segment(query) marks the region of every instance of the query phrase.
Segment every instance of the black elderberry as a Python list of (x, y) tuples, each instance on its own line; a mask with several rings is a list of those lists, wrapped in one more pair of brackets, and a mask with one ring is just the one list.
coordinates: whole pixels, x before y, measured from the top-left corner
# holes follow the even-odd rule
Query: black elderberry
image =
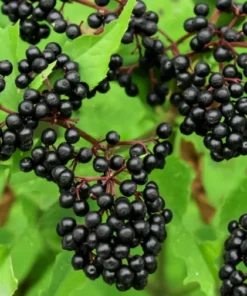
[(0, 75), (5, 76), (7, 76), (11, 74), (13, 70), (13, 65), (7, 60), (3, 60), (1, 61), (0, 62)]
[(123, 181), (120, 186), (120, 190), (122, 194), (128, 197), (133, 196), (137, 189), (137, 186), (135, 182), (134, 181), (126, 180), (127, 181)]
[(55, 61), (56, 59), (56, 57), (54, 53), (51, 49), (46, 49), (42, 52), (42, 56), (49, 64)]
[(101, 6), (107, 6), (109, 4), (110, 0), (95, 0), (96, 5)]
[(115, 202), (114, 208), (116, 215), (119, 219), (128, 219), (130, 217), (132, 209), (132, 206), (130, 202), (125, 198), (119, 198), (116, 203)]
[(94, 228), (101, 223), (102, 219), (100, 214), (96, 212), (92, 212), (94, 211), (90, 212), (86, 215), (85, 220), (85, 225), (89, 228)]
[(26, 88), (29, 84), (31, 80), (32, 79), (28, 76), (29, 75), (24, 73), (19, 75), (18, 75), (15, 80), (15, 83), (18, 88), (22, 89)]
[(65, 20), (61, 19), (57, 19), (57, 21), (56, 19), (52, 25), (55, 32), (60, 33), (64, 33), (66, 30), (67, 26), (67, 22)]
[(88, 213), (90, 208), (89, 209), (89, 205), (87, 201), (77, 200), (78, 201), (74, 202), (73, 207), (74, 213), (78, 216), (83, 217)]
[(116, 170), (118, 170), (122, 168), (124, 163), (124, 158), (122, 156), (116, 155), (114, 156), (110, 159), (110, 164), (109, 164), (111, 169)]
[(71, 208), (75, 202), (76, 201), (76, 197), (70, 193), (68, 192), (64, 192), (66, 193), (61, 194), (59, 198), (59, 203), (62, 208)]
[(66, 34), (68, 38), (73, 40), (74, 39), (75, 39), (81, 35), (81, 30), (79, 26), (75, 24), (69, 24), (68, 26), (67, 24), (66, 30)]
[(198, 3), (194, 8), (194, 13), (199, 16), (207, 16), (209, 12), (209, 8), (207, 4), (205, 3)]
[(217, 0), (216, 3), (216, 7), (220, 10), (225, 11), (231, 8), (232, 4), (232, 0)]
[(117, 20), (118, 18), (117, 14), (115, 13), (109, 13), (105, 15), (104, 20), (104, 24), (108, 24), (112, 22), (113, 21)]
[(87, 163), (92, 159), (93, 155), (92, 150), (88, 148), (81, 148), (78, 153), (77, 156), (78, 161), (82, 163)]
[(102, 15), (101, 15), (98, 13), (93, 13), (89, 15), (87, 20), (88, 24), (91, 28), (96, 29), (102, 26), (103, 24), (103, 19)]
[(119, 140), (120, 142), (120, 136), (117, 132), (113, 131), (111, 131), (106, 134), (106, 139), (107, 143), (111, 145), (115, 145), (118, 144)]
[(109, 167), (109, 163), (107, 159), (103, 157), (96, 157), (93, 162), (93, 167), (96, 172), (105, 172), (107, 171)]
[(172, 131), (171, 126), (168, 124), (166, 123), (162, 123), (157, 127), (156, 132), (157, 136), (162, 139), (166, 139), (171, 135)]
[(98, 197), (97, 202), (98, 206), (103, 209), (108, 209), (112, 207), (114, 202), (114, 199), (112, 195), (108, 194), (103, 194)]
[(0, 77), (0, 92), (2, 92), (5, 88), (6, 84), (4, 78)]
[(52, 145), (56, 142), (57, 136), (57, 134), (55, 130), (51, 128), (49, 128), (47, 129), (42, 132), (41, 139), (42, 143), (46, 145)]
[(76, 270), (80, 270), (84, 268), (86, 263), (84, 258), (80, 255), (78, 254), (74, 254), (76, 255), (73, 255), (71, 263), (74, 269)]
[(51, 24), (58, 19), (63, 19), (63, 17), (61, 13), (55, 9), (54, 9), (50, 11), (46, 17), (47, 22), (50, 24)]
[(80, 138), (80, 135), (78, 131), (74, 128), (70, 128), (68, 129), (67, 129), (64, 136), (67, 143), (72, 144), (73, 144), (78, 142)]
[(58, 146), (57, 150), (57, 154), (58, 152), (59, 157), (63, 163), (67, 163), (67, 161), (69, 161), (73, 156), (74, 151), (73, 146), (69, 145), (71, 144), (66, 143), (62, 143)]
[(23, 158), (20, 162), (20, 170), (24, 172), (30, 172), (33, 168), (33, 162), (31, 158), (29, 157), (25, 157), (27, 158)]
[(63, 218), (57, 226), (57, 233), (61, 236), (63, 236), (68, 233), (72, 232), (75, 227), (76, 227), (76, 223), (75, 219), (67, 217), (68, 218)]
[(58, 43), (54, 42), (52, 42), (48, 43), (45, 47), (45, 49), (49, 49), (53, 51), (55, 55), (56, 56), (60, 55), (62, 53), (62, 49), (60, 45)]
[(214, 48), (214, 50), (213, 55), (216, 61), (220, 63), (226, 62), (231, 60), (232, 59), (232, 55), (230, 50), (228, 48), (221, 46)]
[(73, 110), (73, 106), (71, 102), (67, 100), (61, 100), (61, 103), (59, 109), (60, 115), (61, 115), (66, 118), (69, 118), (72, 114)]
[(55, 82), (54, 87), (55, 92), (59, 94), (68, 94), (70, 92), (71, 88), (70, 82), (67, 79), (63, 78), (61, 79), (59, 79)]

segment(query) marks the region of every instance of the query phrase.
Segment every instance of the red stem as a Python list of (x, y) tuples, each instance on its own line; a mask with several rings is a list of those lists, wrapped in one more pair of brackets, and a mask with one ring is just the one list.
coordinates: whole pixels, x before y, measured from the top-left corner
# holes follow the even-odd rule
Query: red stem
[(247, 42), (231, 42), (231, 45), (234, 47), (240, 47), (247, 48)]
[(13, 111), (4, 107), (4, 106), (0, 104), (0, 110), (9, 114), (12, 114), (17, 113)]

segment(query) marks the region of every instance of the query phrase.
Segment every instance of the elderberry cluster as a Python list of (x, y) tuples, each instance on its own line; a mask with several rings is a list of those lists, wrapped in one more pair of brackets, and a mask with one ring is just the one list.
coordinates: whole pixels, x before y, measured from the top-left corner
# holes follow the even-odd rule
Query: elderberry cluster
[[(186, 116), (179, 130), (184, 134), (189, 135), (194, 132), (204, 138), (204, 144), (211, 152), (212, 158), (216, 161), (220, 161), (224, 159), (228, 160), (239, 155), (246, 155), (247, 151), (246, 132), (246, 99), (244, 95), (247, 91), (247, 83), (241, 84), (242, 77), (241, 70), (244, 66), (245, 54), (239, 54), (237, 61), (237, 65), (231, 64), (224, 66), (221, 72), (212, 72), (209, 65), (204, 62), (198, 62), (194, 68), (193, 73), (189, 73), (187, 70), (189, 66), (189, 59), (185, 56), (177, 56), (174, 60), (186, 61), (184, 74), (190, 79), (186, 86), (185, 80), (180, 87), (182, 91), (173, 93), (171, 97), (171, 102), (178, 108), (180, 115)], [(206, 81), (208, 81), (207, 87), (205, 89)]]
[(224, 265), (220, 270), (219, 275), (220, 278), (223, 282), (221, 288), (221, 296), (246, 296), (247, 292), (246, 273), (236, 267), (242, 263), (247, 267), (247, 214), (243, 214), (239, 219), (239, 221), (234, 220), (229, 223), (228, 228), (230, 235), (225, 244)]
[[(102, 275), (105, 282), (111, 285), (115, 284), (120, 291), (125, 291), (133, 287), (139, 291), (146, 286), (149, 274), (154, 273), (157, 268), (156, 258), (167, 235), (166, 226), (172, 219), (172, 212), (165, 208), (165, 201), (160, 195), (158, 186), (155, 182), (149, 181), (149, 174), (155, 169), (163, 169), (165, 165), (165, 159), (172, 153), (172, 146), (167, 139), (171, 134), (171, 126), (163, 122), (156, 129), (157, 138), (144, 141), (121, 141), (118, 133), (114, 131), (107, 132), (105, 139), (95, 144), (91, 148), (85, 147), (77, 147), (80, 137), (79, 131), (74, 128), (68, 128), (64, 135), (65, 141), (56, 146), (57, 134), (55, 130), (51, 128), (44, 130), (41, 136), (42, 145), (34, 148), (31, 153), (31, 157), (26, 157), (20, 161), (20, 169), (25, 172), (33, 171), (38, 176), (56, 183), (60, 190), (59, 203), (62, 208), (71, 209), (78, 218), (78, 223), (73, 217), (64, 217), (57, 226), (57, 232), (62, 238), (62, 245), (63, 249), (76, 252), (72, 259), (72, 265), (75, 270), (83, 270), (88, 278), (94, 280)], [(84, 177), (76, 176), (76, 171), (82, 164), (92, 163), (93, 169), (99, 176)], [(113, 153), (117, 148), (126, 145), (131, 145), (128, 158)], [(143, 253), (138, 255), (132, 251), (140, 246)], [(148, 143), (153, 145), (153, 153), (151, 153)], [(124, 176), (123, 182), (119, 179)]]
[(157, 24), (159, 19), (158, 14), (153, 11), (146, 11), (147, 9), (146, 4), (142, 1), (138, 0), (132, 12), (132, 16), (127, 30), (124, 35), (122, 39), (122, 43), (125, 44), (129, 44), (133, 42), (134, 40), (135, 34), (140, 34), (144, 36), (152, 36), (158, 32), (158, 29)]
[(13, 69), (13, 65), (7, 60), (4, 60), (0, 61), (0, 93), (5, 89), (6, 83), (4, 79), (5, 76), (9, 76), (12, 73)]
[[(216, 62), (219, 63), (219, 72), (213, 72), (208, 63), (202, 62), (198, 62), (192, 70), (188, 57), (184, 55), (178, 55), (171, 62), (166, 62), (167, 74), (179, 71), (180, 73), (176, 75), (177, 85), (180, 91), (173, 93), (171, 97), (171, 101), (185, 118), (180, 128), (182, 133), (188, 135), (194, 132), (199, 135), (204, 137), (204, 144), (210, 150), (213, 160), (220, 161), (247, 154), (246, 127), (246, 101), (247, 85), (244, 79), (247, 73), (247, 69), (246, 65), (247, 57), (245, 53), (238, 54), (234, 48), (234, 44), (243, 41), (246, 34), (246, 27), (247, 23), (243, 23), (241, 32), (236, 31), (227, 24), (218, 26), (208, 21), (206, 17), (209, 12), (207, 4), (197, 4), (194, 10), (196, 16), (188, 19), (184, 22), (184, 26), (185, 30), (194, 36), (190, 42), (190, 46), (193, 51), (193, 55), (198, 52), (202, 52), (213, 49), (213, 56)], [(216, 6), (220, 11), (228, 13), (234, 9), (236, 15), (245, 15), (247, 12), (247, 2), (236, 6), (230, 1), (216, 1)]]
[[(62, 8), (60, 10), (56, 8), (58, 4), (56, 0), (39, 0), (34, 2), (30, 1), (19, 2), (14, 0), (2, 0), (3, 3), (1, 9), (2, 13), (8, 16), (9, 20), (15, 23), (20, 20), (20, 35), (23, 40), (31, 44), (35, 44), (39, 43), (41, 39), (47, 38), (50, 34), (50, 27), (58, 34), (65, 33), (68, 38), (73, 40), (82, 35), (81, 25), (73, 23), (68, 23), (63, 16), (63, 9), (67, 1), (61, 1)], [(120, 8), (119, 13), (103, 11), (103, 15), (100, 9), (102, 7), (108, 5), (110, 1), (95, 1), (95, 4), (98, 5), (99, 11), (96, 12), (89, 15), (87, 20), (89, 27), (96, 29), (117, 19), (121, 10)]]
[[(131, 19), (128, 28), (123, 37), (121, 42), (124, 44), (134, 43), (137, 39), (139, 44), (137, 44), (140, 56), (137, 67), (146, 72), (158, 70), (159, 71), (163, 63), (169, 59), (164, 53), (165, 47), (163, 42), (154, 35), (158, 32), (158, 24), (159, 18), (157, 13), (153, 11), (147, 11), (146, 5), (142, 0), (138, 0), (133, 10)], [(148, 104), (152, 106), (163, 105), (169, 90), (166, 82), (172, 78), (161, 77), (151, 80), (152, 92), (146, 95)], [(129, 96), (137, 96), (139, 92), (137, 84), (132, 81), (131, 74), (135, 68), (128, 67), (125, 69), (120, 69), (112, 79), (113, 80), (117, 80), (120, 86), (125, 88), (126, 94)], [(140, 42), (138, 38), (142, 38)], [(144, 55), (142, 51), (144, 48)]]
[(8, 1), (3, 0), (2, 11), (3, 14), (7, 15), (12, 22), (16, 22), (20, 19), (20, 35), (23, 40), (31, 44), (37, 44), (40, 40), (48, 37), (50, 33), (50, 26), (44, 23), (45, 20), (49, 25), (51, 25), (54, 31), (58, 33), (65, 33), (69, 39), (74, 39), (81, 35), (82, 33), (79, 25), (71, 23), (69, 25), (64, 18), (62, 12), (61, 12), (55, 8), (57, 1), (55, 0), (43, 0), (35, 1), (35, 3), (31, 1), (20, 2), (13, 0)]
[[(22, 151), (28, 151), (32, 148), (33, 142), (33, 132), (38, 126), (40, 121), (57, 122), (67, 125), (73, 112), (81, 107), (83, 99), (95, 96), (96, 92), (106, 93), (110, 87), (107, 78), (100, 82), (97, 87), (90, 91), (86, 83), (81, 81), (79, 70), (79, 64), (70, 59), (67, 54), (63, 54), (60, 46), (53, 42), (46, 45), (45, 50), (41, 51), (37, 46), (30, 46), (26, 51), (26, 59), (21, 60), (18, 64), (18, 68), (20, 73), (15, 79), (15, 83), (18, 88), (23, 89), (27, 87), (23, 95), (23, 100), (18, 107), (18, 112), (10, 112), (5, 121), (3, 127), (6, 125), (5, 129), (1, 131), (0, 137), (1, 141), (0, 160), (8, 160), (17, 148)], [(53, 71), (61, 69), (64, 71), (63, 77), (56, 80), (53, 86), (47, 80), (47, 88), (41, 92), (33, 88), (28, 88), (30, 84), (35, 78), (36, 74), (41, 74), (53, 61), (55, 64)], [(12, 66), (7, 60), (0, 62), (0, 74), (6, 76), (12, 72)], [(116, 67), (114, 57), (113, 57), (110, 63), (110, 67)], [(0, 81), (4, 83), (3, 77)]]

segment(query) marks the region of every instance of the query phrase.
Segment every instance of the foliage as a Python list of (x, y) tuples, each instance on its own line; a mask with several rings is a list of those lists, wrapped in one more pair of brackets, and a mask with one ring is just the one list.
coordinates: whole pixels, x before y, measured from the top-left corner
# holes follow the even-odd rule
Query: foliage
[[(152, 278), (148, 289), (142, 292), (127, 291), (126, 296), (143, 295), (141, 296), (153, 295), (218, 296), (217, 270), (221, 263), (222, 246), (226, 233), (226, 224), (231, 219), (238, 218), (240, 214), (247, 211), (246, 201), (247, 187), (246, 173), (247, 163), (241, 159), (232, 160), (231, 162), (213, 163), (202, 145), (201, 140), (192, 136), (186, 139), (193, 144), (202, 161), (202, 184), (210, 204), (216, 208), (216, 214), (210, 225), (203, 222), (192, 194), (191, 187), (197, 173), (180, 155), (181, 145), (184, 139), (177, 131), (174, 137), (175, 153), (169, 160), (165, 170), (152, 176), (158, 183), (169, 208), (173, 210), (175, 217), (173, 223), (168, 228), (168, 240), (161, 255), (159, 271)], [(100, 282), (89, 282), (81, 272), (74, 272), (70, 264), (70, 255), (60, 251), (60, 239), (55, 236), (55, 226), (60, 217), (65, 215), (57, 205), (58, 192), (54, 185), (36, 177), (32, 174), (23, 174), (19, 172), (16, 162), (17, 157), (0, 166), (0, 193), (7, 179), (15, 195), (15, 201), (11, 208), (9, 216), (4, 226), (0, 228), (0, 296), (16, 295), (35, 296), (78, 296), (84, 293), (95, 296), (118, 295), (115, 289), (107, 287)], [(76, 117), (81, 119), (78, 126), (100, 139), (110, 128), (119, 131), (124, 139), (138, 138), (155, 127), (167, 114), (166, 108), (152, 109), (142, 101), (142, 89), (139, 97), (133, 98), (126, 97), (123, 90), (113, 83), (111, 90), (107, 95), (99, 95), (91, 101), (87, 101)], [(72, 42), (54, 33), (48, 39), (64, 45), (65, 50), (80, 63), (83, 78), (92, 88), (104, 78), (110, 55), (118, 50), (125, 53), (127, 63), (135, 60), (135, 56), (131, 54), (131, 50), (120, 47), (120, 39), (126, 29), (128, 20), (135, 1), (131, 0), (120, 18), (108, 26), (105, 32), (98, 36), (84, 35)], [(176, 39), (183, 35), (182, 23), (192, 12), (195, 1), (189, 0), (146, 0), (148, 7), (159, 13), (161, 27), (168, 28), (169, 35)], [(10, 26), (6, 18), (0, 17), (0, 39), (6, 43), (0, 47), (0, 59), (9, 59), (15, 63), (22, 56), (27, 45), (18, 38), (18, 24)], [(22, 94), (14, 86), (14, 82), (7, 78), (7, 87), (0, 100), (7, 107), (15, 111)], [(74, 19), (80, 20), (87, 16), (91, 9), (82, 10), (77, 3), (78, 9), (72, 11)], [(41, 87), (43, 79), (40, 75), (35, 81), (35, 87)], [(168, 294), (159, 294), (162, 287)], [(46, 75), (49, 76), (52, 67), (47, 70)], [(208, 0), (209, 4), (214, 4), (214, 0)], [(72, 8), (65, 11), (68, 16)], [(142, 88), (147, 87), (144, 81)], [(0, 199), (0, 214), (2, 204)]]

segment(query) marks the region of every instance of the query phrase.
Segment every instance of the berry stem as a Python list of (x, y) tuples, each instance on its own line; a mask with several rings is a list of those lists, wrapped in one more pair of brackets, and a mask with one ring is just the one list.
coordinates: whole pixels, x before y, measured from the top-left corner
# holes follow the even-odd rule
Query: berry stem
[(187, 33), (187, 34), (183, 36), (175, 42), (177, 45), (182, 43), (189, 38), (194, 35), (196, 34), (194, 33)]
[[(133, 141), (121, 141), (116, 145), (118, 146), (133, 145), (138, 144), (149, 143), (153, 142), (154, 143), (157, 141), (153, 138), (150, 138), (150, 139)], [(110, 148), (114, 146), (108, 145), (108, 148)]]
[(139, 52), (139, 55), (141, 58), (142, 54), (142, 48), (139, 41), (138, 36), (139, 35), (135, 34), (136, 45)]
[(6, 124), (5, 120), (4, 122), (0, 123), (0, 128), (4, 127)]
[(125, 71), (129, 74), (131, 74), (134, 70), (139, 68), (140, 67), (139, 64), (135, 64), (131, 66), (124, 66), (120, 68), (120, 71)]
[(171, 43), (171, 46), (166, 49), (165, 48), (165, 53), (167, 50), (171, 50), (174, 56), (176, 56), (180, 54), (178, 48), (178, 46), (177, 42), (173, 41), (166, 32), (160, 29), (157, 30), (167, 39), (167, 41)]
[[(73, 128), (78, 131), (81, 137), (90, 143), (94, 145), (95, 145), (99, 142), (97, 140), (85, 132), (76, 127), (74, 124), (69, 124), (70, 127)], [(58, 120), (53, 123), (67, 129), (68, 127), (68, 122), (63, 120)], [(50, 118), (45, 118), (41, 120), (47, 122), (51, 122), (53, 120)]]
[(239, 17), (237, 16), (235, 16), (230, 23), (228, 27), (228, 28), (232, 28), (236, 23), (239, 19)]
[(83, 182), (87, 182), (100, 181), (105, 180), (108, 178), (106, 177), (87, 177), (75, 176), (75, 178), (81, 180)]
[(0, 105), (0, 110), (6, 113), (11, 114), (15, 113), (15, 112), (10, 110), (10, 109), (5, 108), (1, 103)]
[(152, 68), (149, 70), (149, 74), (151, 85), (152, 91), (156, 90), (155, 89), (155, 87), (157, 83), (157, 79), (155, 77), (154, 72), (154, 68)]
[(210, 23), (216, 24), (221, 14), (221, 13), (222, 12), (217, 9), (216, 8), (212, 15), (210, 19), (209, 20)]
[(172, 45), (177, 42), (174, 42), (166, 32), (160, 29), (158, 29), (159, 33), (160, 33), (167, 39), (168, 43), (169, 41)]
[(234, 47), (238, 47), (247, 48), (247, 42), (231, 42), (231, 45)]

